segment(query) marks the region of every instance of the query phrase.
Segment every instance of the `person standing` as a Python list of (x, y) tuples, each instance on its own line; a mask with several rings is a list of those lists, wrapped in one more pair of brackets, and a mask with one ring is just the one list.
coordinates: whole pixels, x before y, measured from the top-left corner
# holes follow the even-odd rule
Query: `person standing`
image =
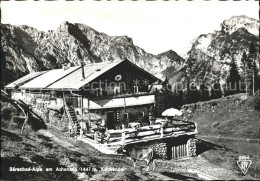
[(106, 129), (105, 125), (105, 121), (106, 120), (102, 119), (100, 124), (99, 125), (99, 131), (101, 139), (101, 144), (103, 144), (104, 136)]

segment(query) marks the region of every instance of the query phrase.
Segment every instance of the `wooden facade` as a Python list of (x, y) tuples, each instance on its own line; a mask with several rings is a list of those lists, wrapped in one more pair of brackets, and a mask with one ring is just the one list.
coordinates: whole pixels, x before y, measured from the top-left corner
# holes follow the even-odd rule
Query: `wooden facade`
[(127, 95), (143, 93), (149, 93), (148, 86), (157, 81), (159, 79), (157, 79), (141, 69), (134, 66), (133, 66), (131, 62), (127, 61), (124, 62), (123, 62), (119, 65), (108, 71), (97, 78), (93, 80), (81, 88), (82, 93), (83, 97), (97, 98), (98, 97), (108, 97), (120, 95)]
[[(106, 125), (108, 129), (120, 129), (122, 125), (127, 126), (129, 122), (139, 122), (143, 125), (149, 124), (149, 116), (151, 113), (151, 109), (155, 103), (154, 94), (151, 88), (155, 82), (161, 82), (159, 79), (135, 65), (129, 61), (125, 60), (118, 63), (114, 62), (115, 66), (107, 65), (112, 67), (104, 72), (105, 67), (104, 64), (85, 65), (84, 67), (73, 68), (72, 70), (57, 70), (57, 79), (52, 77), (56, 75), (52, 72), (46, 72), (32, 78), (28, 81), (26, 78), (25, 85), (20, 81), (20, 87), (11, 89), (7, 86), (12, 98), (17, 99), (21, 99), (28, 104), (34, 106), (38, 109), (53, 108), (66, 104), (73, 107), (78, 114), (83, 115), (85, 113), (90, 112), (100, 114), (106, 121)], [(49, 73), (54, 81), (47, 83), (43, 88), (39, 82), (44, 80), (43, 75), (47, 78)], [(84, 85), (67, 88), (66, 84), (69, 85), (76, 82), (80, 84), (84, 81), (90, 79)], [(94, 65), (95, 70), (92, 69), (93, 65)], [(91, 79), (90, 77), (95, 77)]]

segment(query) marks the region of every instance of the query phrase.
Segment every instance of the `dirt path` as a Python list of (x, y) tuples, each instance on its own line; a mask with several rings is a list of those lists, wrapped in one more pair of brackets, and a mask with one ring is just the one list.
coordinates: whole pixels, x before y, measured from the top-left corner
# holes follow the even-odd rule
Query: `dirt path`
[(260, 142), (260, 139), (245, 138), (231, 137), (216, 136), (209, 136), (201, 135), (197, 135), (197, 138), (207, 138), (222, 139), (233, 140), (237, 141), (241, 140), (242, 141), (253, 141)]
[[(109, 172), (100, 172), (95, 174), (91, 176), (91, 179), (97, 179), (95, 180), (106, 179), (117, 179), (119, 178), (126, 179), (157, 180), (162, 180), (177, 179), (181, 180), (194, 179), (202, 179), (195, 172), (201, 172), (214, 178), (219, 179), (240, 179), (239, 175), (228, 169), (216, 164), (211, 162), (202, 156), (195, 157), (187, 159), (173, 161), (169, 160), (169, 161), (156, 160), (156, 168), (155, 172), (145, 172), (145, 168), (142, 162), (138, 163), (136, 168), (134, 168), (131, 161), (126, 160), (124, 156), (108, 155), (101, 153), (90, 146), (82, 142), (65, 137), (56, 131), (40, 130), (38, 133), (51, 139), (55, 143), (72, 151), (78, 152), (85, 155), (86, 159), (93, 159), (98, 165), (103, 166), (108, 166), (121, 167), (127, 170), (121, 173)], [(81, 173), (80, 172), (76, 174), (79, 177)]]

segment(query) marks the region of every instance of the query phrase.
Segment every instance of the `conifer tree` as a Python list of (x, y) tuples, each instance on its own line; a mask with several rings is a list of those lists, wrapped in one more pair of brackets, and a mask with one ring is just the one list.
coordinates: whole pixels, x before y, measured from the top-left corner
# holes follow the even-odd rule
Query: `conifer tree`
[(252, 77), (253, 75), (252, 80), (252, 90), (253, 92), (251, 93), (255, 94), (256, 91), (259, 90), (259, 83), (260, 85), (259, 81), (260, 82), (258, 74), (258, 70), (259, 71), (256, 64), (256, 60), (253, 60), (252, 71)]
[(183, 104), (183, 91), (181, 90), (178, 91), (178, 95), (179, 109)]
[(200, 100), (203, 101), (208, 101), (210, 97), (209, 94), (209, 90), (207, 86), (204, 84), (206, 83), (202, 83), (200, 86)]
[(248, 67), (249, 69), (247, 73), (249, 84), (250, 94), (255, 93), (258, 88), (259, 81), (257, 75), (259, 70), (258, 70), (256, 65), (257, 53), (255, 46), (253, 42), (251, 42), (249, 47), (248, 62)]
[(237, 66), (233, 58), (230, 64), (230, 68), (229, 75), (227, 79), (227, 90), (229, 95), (232, 94), (234, 94), (239, 92), (242, 91), (238, 89), (240, 89), (240, 79), (241, 81)]
[(210, 95), (211, 99), (217, 99), (222, 97), (222, 91), (220, 83), (217, 81), (214, 83), (213, 84), (211, 90), (211, 97)]
[(242, 84), (242, 89), (246, 91), (247, 94), (248, 79), (247, 73), (248, 71), (248, 65), (247, 67), (248, 60), (245, 50), (242, 55), (241, 62), (241, 70), (242, 68), (241, 75), (241, 79), (243, 86)]
[(172, 94), (173, 103), (172, 107), (179, 109), (183, 104), (183, 94), (182, 85), (180, 84), (176, 84), (178, 85), (175, 85), (172, 91), (173, 91)]
[(253, 42), (251, 42), (249, 48), (249, 54), (251, 57), (249, 58), (255, 58), (256, 54), (256, 50), (255, 46)]
[(187, 104), (191, 103), (189, 95), (187, 90), (184, 90), (183, 93), (183, 97), (182, 101), (183, 99), (183, 104)]
[(200, 93), (195, 84), (194, 83), (190, 85), (190, 89), (189, 93), (190, 103), (195, 103), (199, 101), (200, 99)]
[(196, 61), (196, 59), (191, 57), (192, 56), (190, 56), (187, 61), (187, 67), (186, 71), (187, 75), (187, 91), (184, 95), (185, 103), (190, 103), (195, 102), (191, 99), (193, 99), (192, 96), (194, 96), (190, 94), (192, 94), (191, 85), (190, 86), (193, 77), (193, 73)]
[(160, 90), (155, 92), (155, 102), (156, 100), (155, 109), (154, 115), (157, 117), (160, 117), (162, 113), (162, 112), (171, 107), (172, 107), (172, 104), (173, 100), (171, 95), (171, 91), (165, 88), (164, 88)]

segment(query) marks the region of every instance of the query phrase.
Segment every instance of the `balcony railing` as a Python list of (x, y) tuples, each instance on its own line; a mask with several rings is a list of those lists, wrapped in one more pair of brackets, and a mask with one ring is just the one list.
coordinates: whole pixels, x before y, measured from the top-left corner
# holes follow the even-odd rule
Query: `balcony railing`
[(98, 96), (90, 97), (91, 100), (98, 100), (107, 99), (120, 98), (135, 97), (146, 95), (154, 95), (154, 93), (144, 92), (140, 92), (138, 93), (132, 93), (118, 94), (108, 95)]
[(159, 139), (169, 137), (173, 137), (181, 135), (190, 134), (196, 134), (197, 132), (197, 127), (196, 123), (190, 122), (182, 122), (178, 121), (180, 122), (176, 122), (169, 124), (170, 125), (164, 127), (164, 126), (159, 124), (155, 125), (144, 126), (139, 128), (127, 128), (119, 130), (109, 130), (108, 129), (102, 139), (102, 134), (99, 133), (98, 130), (91, 131), (87, 131), (85, 135), (81, 135), (82, 137), (86, 137), (92, 140), (97, 144), (106, 142), (110, 144), (124, 144), (132, 142), (149, 140), (150, 139)]
[(155, 96), (152, 94), (132, 94), (130, 95), (119, 96), (111, 97), (103, 97), (98, 99), (92, 98), (86, 99), (85, 97), (83, 100), (83, 107), (91, 110), (109, 108), (115, 108), (122, 107), (137, 106), (154, 104), (155, 102)]

